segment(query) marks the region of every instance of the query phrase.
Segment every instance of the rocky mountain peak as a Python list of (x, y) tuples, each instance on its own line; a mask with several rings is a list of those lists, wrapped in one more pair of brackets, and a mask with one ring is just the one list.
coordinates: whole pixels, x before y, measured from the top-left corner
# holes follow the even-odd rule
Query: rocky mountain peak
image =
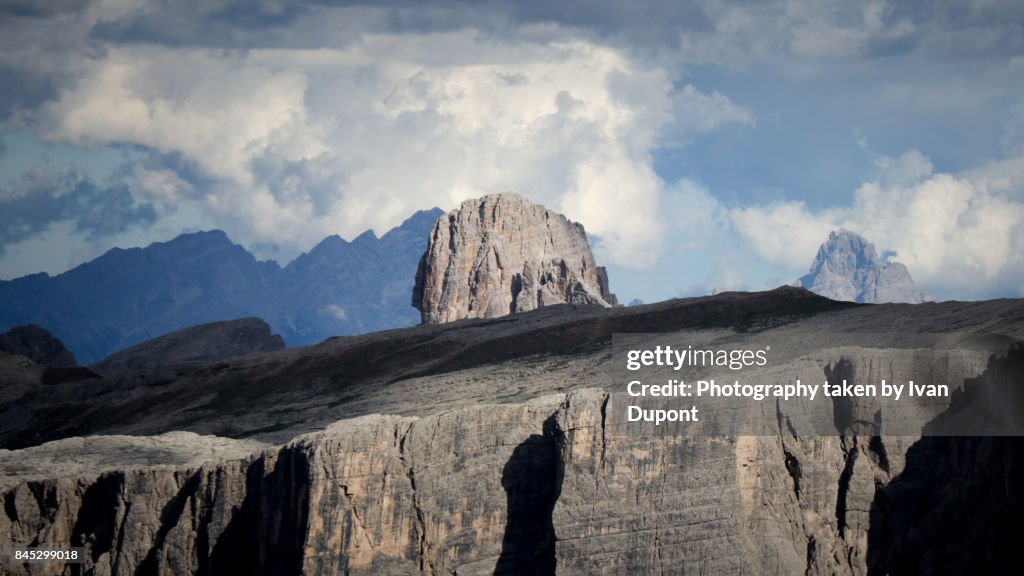
[(45, 329), (36, 325), (26, 325), (15, 327), (0, 335), (0, 352), (5, 352), (9, 354), (24, 356), (41, 365), (53, 368), (65, 368), (77, 366), (76, 360), (73, 354), (67, 350), (62, 342)]
[(560, 303), (593, 304), (609, 307), (618, 303), (609, 290), (605, 269), (596, 265), (583, 226), (563, 216), (514, 193), (500, 193), (466, 201), (437, 220), (431, 233), (417, 272), (412, 305), (419, 309), (424, 323), (433, 324), (468, 318), (492, 318)]
[(858, 234), (849, 230), (841, 229), (831, 232), (827, 241), (821, 245), (808, 274), (800, 278), (799, 284), (811, 291), (834, 300), (868, 303), (920, 303), (929, 299), (915, 285), (906, 266), (894, 261), (884, 262), (880, 259), (874, 245)]

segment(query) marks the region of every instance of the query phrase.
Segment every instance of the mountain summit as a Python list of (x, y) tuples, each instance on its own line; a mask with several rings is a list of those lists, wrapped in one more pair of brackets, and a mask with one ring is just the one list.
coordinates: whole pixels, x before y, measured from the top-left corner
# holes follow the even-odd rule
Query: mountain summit
[(617, 303), (614, 295), (609, 292), (605, 268), (596, 266), (583, 226), (514, 193), (502, 193), (469, 200), (436, 221), (420, 263), (413, 296), (413, 306), (420, 310), (424, 324), (435, 324), (467, 318), (492, 318), (560, 303), (593, 304), (609, 307)]
[(844, 229), (830, 232), (829, 238), (820, 248), (808, 274), (799, 279), (798, 284), (816, 293), (834, 300), (864, 303), (920, 303), (929, 299), (915, 285), (906, 266), (897, 262), (883, 262), (879, 257), (873, 244), (858, 234)]

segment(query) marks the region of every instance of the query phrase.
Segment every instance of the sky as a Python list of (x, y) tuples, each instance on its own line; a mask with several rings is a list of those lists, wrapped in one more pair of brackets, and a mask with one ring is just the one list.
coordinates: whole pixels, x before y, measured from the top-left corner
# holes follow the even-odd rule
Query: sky
[(619, 299), (653, 301), (726, 289), (759, 290), (790, 283), (807, 272), (819, 246), (838, 227), (861, 233), (886, 257), (906, 264), (919, 287), (939, 300), (1024, 296), (1024, 3), (1015, 0), (879, 1), (513, 2), (430, 1), (302, 2), (199, 0), (4, 0), (0, 13), (0, 280), (38, 272), (59, 273), (117, 247), (142, 246), (190, 231), (218, 228), (259, 257), (285, 263), (333, 233), (350, 240), (368, 228), (382, 234), (421, 208), (454, 209), (463, 199), (512, 190), (582, 223)]

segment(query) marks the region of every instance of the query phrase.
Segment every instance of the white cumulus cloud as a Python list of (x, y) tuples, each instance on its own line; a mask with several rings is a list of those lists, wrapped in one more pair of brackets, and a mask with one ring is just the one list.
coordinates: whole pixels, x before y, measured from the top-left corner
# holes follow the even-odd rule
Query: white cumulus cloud
[(706, 95), (691, 84), (678, 91), (666, 69), (636, 60), (622, 50), (548, 30), (502, 38), (466, 29), (443, 33), (368, 34), (342, 48), (229, 51), (161, 46), (111, 47), (82, 65), (74, 82), (39, 110), (48, 139), (79, 145), (133, 144), (183, 159), (204, 181), (191, 185), (160, 167), (140, 172), (141, 190), (160, 202), (194, 202), (211, 212), (232, 237), (248, 245), (278, 245), (285, 257), (334, 232), (350, 237), (369, 227), (381, 232), (399, 223), (415, 209), (448, 208), (469, 197), (511, 190), (566, 213), (599, 239), (598, 256), (638, 269), (652, 265), (663, 247), (659, 205), (665, 184), (654, 171), (651, 154), (671, 124), (675, 135), (707, 132), (724, 123), (753, 123), (753, 114), (717, 91)]

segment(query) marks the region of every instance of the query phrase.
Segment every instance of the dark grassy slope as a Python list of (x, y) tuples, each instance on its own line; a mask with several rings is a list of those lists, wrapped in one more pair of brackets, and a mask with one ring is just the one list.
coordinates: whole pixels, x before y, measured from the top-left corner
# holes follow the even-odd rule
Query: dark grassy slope
[[(68, 436), (103, 433), (150, 434), (179, 429), (237, 437), (255, 436), (278, 441), (342, 418), (395, 409), (380, 404), (391, 395), (403, 394), (404, 413), (416, 413), (416, 404), (466, 400), (459, 387), (434, 388), (446, 382), (436, 376), (477, 368), (476, 381), (485, 380), (504, 364), (524, 373), (522, 380), (541, 379), (556, 361), (597, 365), (607, 360), (612, 333), (723, 329), (738, 333), (774, 330), (786, 326), (806, 326), (802, 333), (807, 346), (820, 348), (845, 339), (849, 343), (882, 347), (913, 347), (915, 334), (955, 332), (966, 334), (1024, 330), (1024, 304), (1010, 300), (970, 303), (864, 306), (830, 301), (802, 289), (785, 287), (761, 293), (730, 293), (634, 307), (611, 309), (561, 306), (494, 320), (475, 320), (332, 339), (318, 345), (242, 357), (221, 362), (166, 366), (112, 379), (95, 379), (34, 388), (16, 400), (0, 404), (0, 447), (21, 447)], [(524, 392), (528, 396), (570, 388), (570, 383), (546, 382)], [(504, 401), (499, 393), (478, 401)], [(858, 335), (873, 333), (869, 343)]]

